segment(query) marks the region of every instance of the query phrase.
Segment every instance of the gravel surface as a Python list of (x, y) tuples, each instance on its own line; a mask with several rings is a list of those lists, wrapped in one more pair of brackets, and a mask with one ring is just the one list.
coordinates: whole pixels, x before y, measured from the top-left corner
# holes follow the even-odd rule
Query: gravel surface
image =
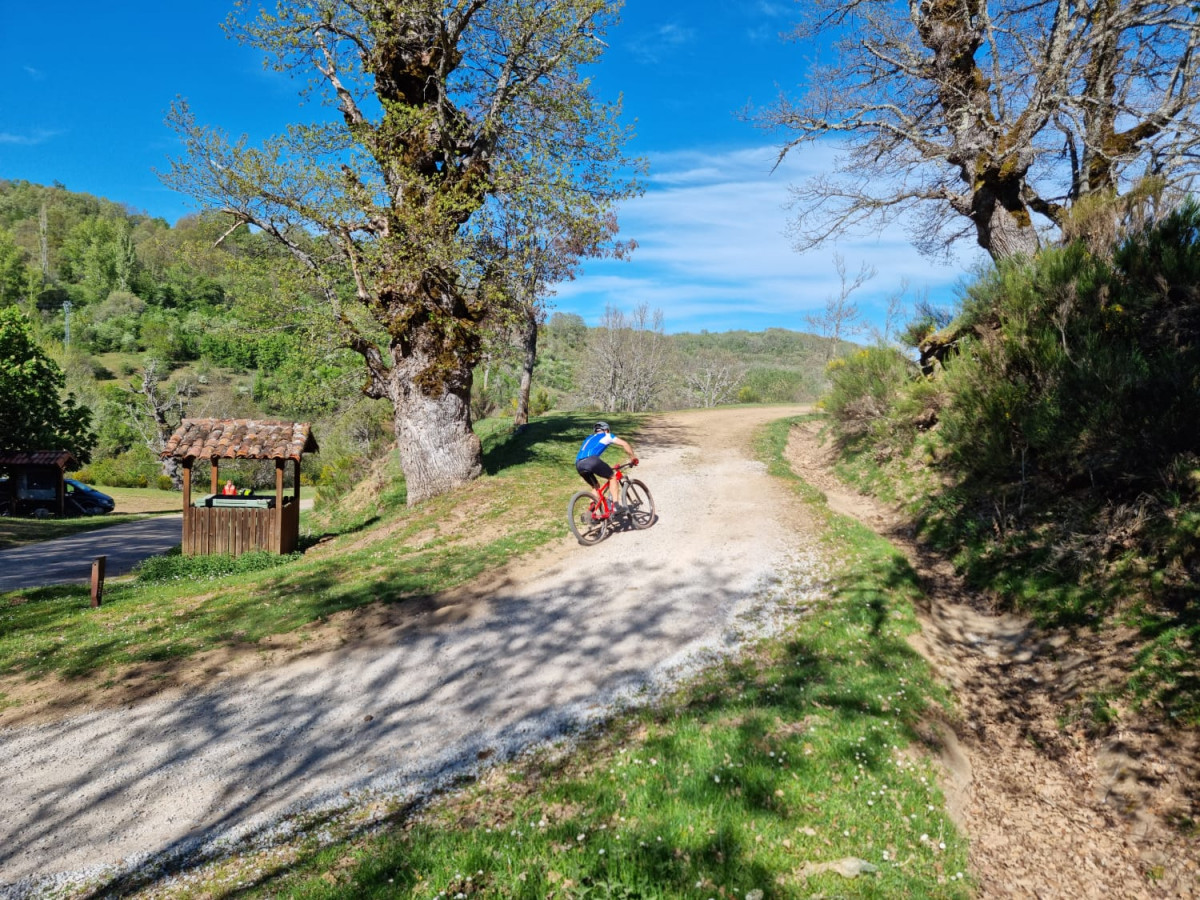
[(289, 814), (342, 806), (368, 797), (419, 795), (449, 775), (477, 766), (479, 758), (502, 759), (556, 735), (680, 674), (708, 654), (730, 648), (747, 629), (771, 629), (771, 588), (783, 571), (817, 571), (817, 563), (798, 550), (788, 522), (786, 491), (749, 457), (748, 440), (756, 425), (795, 411), (750, 409), (672, 415), (659, 420), (636, 446), (643, 461), (636, 474), (652, 489), (660, 517), (649, 531), (614, 533), (600, 545), (584, 549), (568, 538), (540, 560), (538, 569), (497, 591), (463, 599), (452, 615), (437, 607), (359, 645), (221, 683), (201, 693), (157, 699), (124, 709), (97, 711), (46, 725), (0, 731), (5, 766), (0, 771), (0, 893), (15, 896), (204, 852), (225, 842), (273, 829)]

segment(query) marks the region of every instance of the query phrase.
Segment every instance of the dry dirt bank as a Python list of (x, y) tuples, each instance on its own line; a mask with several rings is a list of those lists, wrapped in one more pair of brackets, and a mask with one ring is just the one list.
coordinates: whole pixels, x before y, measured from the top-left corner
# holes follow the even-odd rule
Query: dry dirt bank
[(827, 494), (830, 507), (863, 522), (902, 550), (923, 580), (928, 604), (922, 612), (923, 633), (917, 646), (958, 696), (960, 714), (949, 726), (930, 723), (945, 745), (950, 807), (971, 840), (971, 866), (985, 898), (1200, 898), (1200, 847), (1167, 825), (1172, 816), (1197, 817), (1200, 753), (1198, 735), (1163, 731), (1151, 723), (1130, 717), (1113, 733), (1098, 738), (1061, 719), (1068, 703), (1116, 676), (1112, 663), (1126, 655), (1120, 635), (1078, 636), (1068, 644), (1068, 635), (1037, 633), (1020, 617), (995, 614), (962, 587), (949, 564), (922, 549), (912, 539), (907, 523), (890, 509), (845, 487), (831, 472), (831, 453), (820, 441), (816, 424), (793, 427), (788, 452), (794, 471)]

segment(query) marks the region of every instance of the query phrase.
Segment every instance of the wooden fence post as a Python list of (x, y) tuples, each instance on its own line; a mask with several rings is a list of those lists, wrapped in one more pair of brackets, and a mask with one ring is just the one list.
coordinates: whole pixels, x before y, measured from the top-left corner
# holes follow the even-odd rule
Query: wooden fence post
[(95, 558), (92, 565), (91, 578), (91, 606), (94, 608), (101, 606), (107, 556), (102, 555)]

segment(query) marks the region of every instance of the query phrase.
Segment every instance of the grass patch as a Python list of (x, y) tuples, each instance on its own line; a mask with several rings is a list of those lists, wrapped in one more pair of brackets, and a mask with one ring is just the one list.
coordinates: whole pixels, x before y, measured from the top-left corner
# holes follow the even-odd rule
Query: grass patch
[[(143, 565), (144, 578), (107, 583), (102, 608), (90, 609), (88, 586), (67, 585), (0, 593), (0, 675), (35, 680), (52, 676), (79, 678), (143, 662), (185, 657), (230, 644), (255, 643), (270, 635), (288, 633), (338, 612), (380, 603), (401, 603), (452, 588), (566, 533), (565, 509), (569, 496), (581, 483), (572, 465), (579, 442), (591, 432), (592, 418), (558, 414), (538, 419), (517, 435), (502, 423), (482, 424), (485, 475), (462, 489), (409, 509), (403, 505), (403, 484), (389, 483), (371, 502), (333, 516), (332, 540), (285, 566), (253, 571), (229, 567), (228, 557), (189, 560), (167, 557)], [(626, 417), (618, 426), (632, 432), (637, 420)]]
[[(785, 633), (707, 671), (651, 708), (624, 712), (594, 734), (489, 771), (480, 781), (439, 797), (422, 809), (377, 804), (335, 817), (300, 820), (299, 836), (285, 846), (245, 852), (191, 874), (173, 894), (193, 897), (604, 898), (796, 898), (817, 896), (966, 898), (971, 895), (966, 845), (944, 813), (935, 767), (916, 746), (925, 714), (946, 699), (904, 637), (917, 628), (912, 602), (918, 593), (915, 575), (889, 544), (855, 523), (827, 514), (819, 494), (790, 475), (781, 455), (791, 421), (766, 428), (757, 445), (771, 469), (792, 482), (819, 516), (828, 516), (825, 544), (835, 570), (829, 596), (813, 601), (810, 573), (787, 575), (772, 599), (795, 610), (794, 623)], [(131, 890), (157, 877), (143, 873), (141, 884), (103, 885), (96, 891)], [(837, 864), (861, 873), (851, 879), (832, 870)]]

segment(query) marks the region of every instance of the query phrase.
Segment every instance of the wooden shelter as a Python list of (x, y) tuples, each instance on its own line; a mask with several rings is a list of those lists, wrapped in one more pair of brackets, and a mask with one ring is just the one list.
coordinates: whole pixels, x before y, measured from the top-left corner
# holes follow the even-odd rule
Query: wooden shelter
[(78, 467), (78, 462), (70, 452), (65, 450), (48, 451), (20, 451), (0, 452), (0, 469), (9, 475), (0, 497), (0, 504), (9, 503), (14, 514), (36, 513), (41, 510), (61, 516), (65, 514), (65, 473), (68, 468)]
[[(299, 528), (301, 455), (319, 450), (308, 424), (279, 421), (211, 418), (207, 419), (184, 419), (166, 444), (161, 457), (179, 459), (183, 472), (183, 528), (182, 551), (185, 556), (219, 554), (237, 555), (254, 549), (283, 554), (296, 550)], [(223, 496), (219, 490), (219, 464), (221, 459), (275, 460), (275, 495)], [(193, 466), (199, 460), (210, 461), (209, 493), (193, 498)], [(293, 463), (293, 489), (289, 497), (284, 495), (284, 475), (288, 461)]]

